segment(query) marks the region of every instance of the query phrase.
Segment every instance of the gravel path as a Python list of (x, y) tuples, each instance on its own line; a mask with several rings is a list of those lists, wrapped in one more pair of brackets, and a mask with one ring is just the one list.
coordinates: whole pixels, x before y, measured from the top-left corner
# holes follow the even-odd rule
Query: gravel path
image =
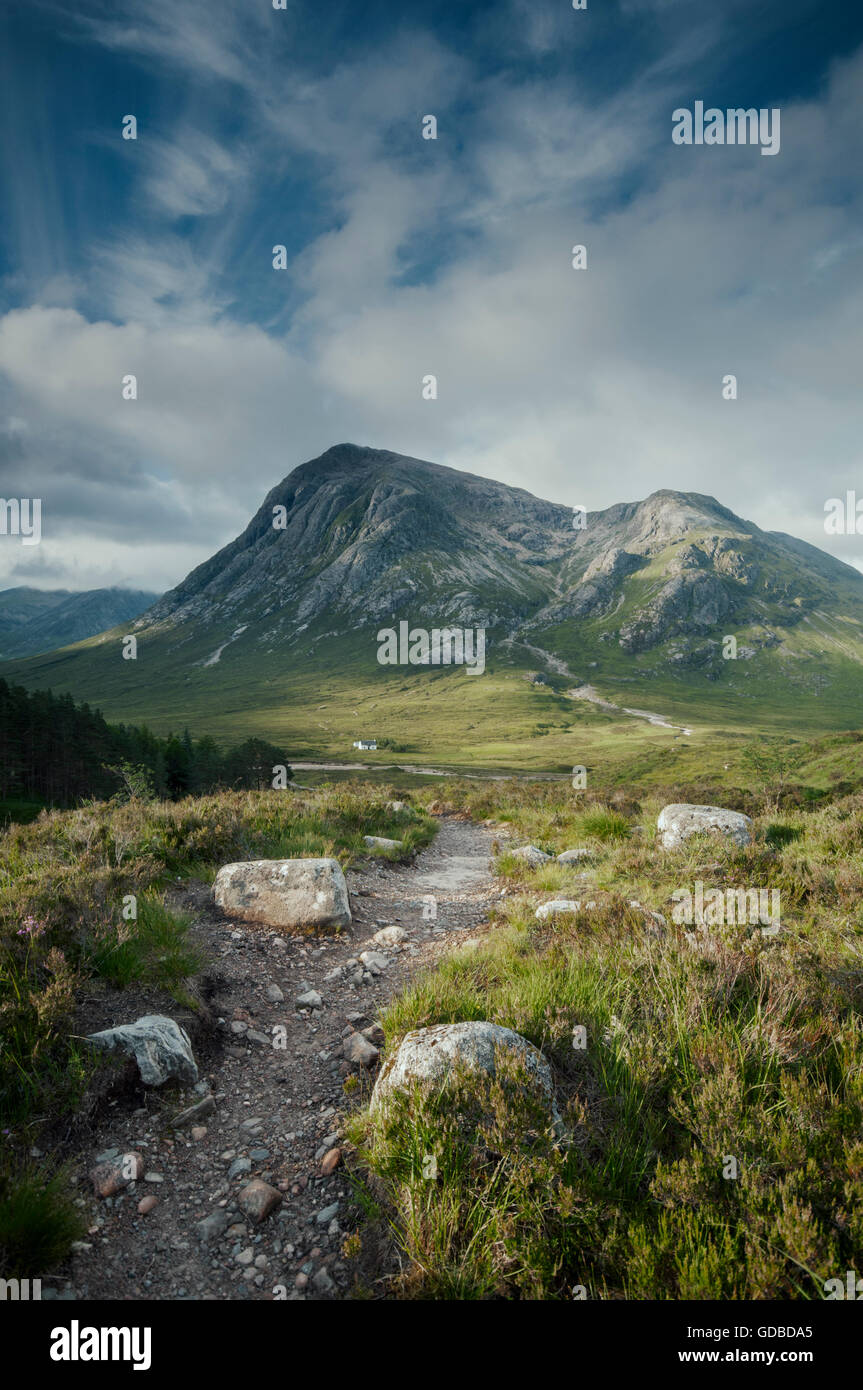
[[(130, 1099), (113, 1100), (94, 1130), (91, 1147), (75, 1159), (75, 1177), (91, 1228), (67, 1271), (43, 1296), (67, 1299), (336, 1299), (345, 1296), (352, 1280), (340, 1250), (354, 1215), (339, 1151), (340, 1112), (345, 1106), (344, 1079), (352, 1070), (371, 1080), (382, 1035), (375, 1025), (380, 1012), (409, 978), (484, 922), (496, 888), (489, 872), (492, 832), (455, 817), (441, 819), (437, 839), (408, 866), (370, 860), (347, 872), (354, 924), (340, 938), (293, 938), (223, 920), (211, 905), (208, 889), (187, 892), (183, 904), (197, 912), (193, 931), (211, 955), (211, 1032), (195, 1045), (201, 1076), (196, 1094), (138, 1089)], [(97, 1163), (113, 1164), (132, 1151), (143, 1158), (143, 1176), (106, 1199), (95, 1197), (91, 1173)], [(255, 1178), (268, 1185), (257, 1196), (276, 1205), (258, 1222), (243, 1190)], [(320, 995), (320, 1007), (297, 1009), (296, 997), (310, 990)], [(406, 933), (397, 945), (372, 939), (387, 927)], [(202, 1112), (176, 1129), (177, 1114), (200, 1101)], [(348, 1061), (346, 1051), (365, 1058), (365, 1063)], [(365, 951), (376, 953), (365, 965), (358, 958)], [(184, 1023), (184, 1010), (170, 1012)]]

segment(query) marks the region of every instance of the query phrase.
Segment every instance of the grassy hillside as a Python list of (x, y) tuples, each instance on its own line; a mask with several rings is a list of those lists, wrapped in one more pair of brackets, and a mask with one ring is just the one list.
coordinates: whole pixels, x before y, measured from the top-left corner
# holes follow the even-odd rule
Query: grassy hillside
[[(366, 1237), (372, 1250), (393, 1231), (388, 1296), (413, 1298), (664, 1299), (822, 1299), (826, 1283), (863, 1261), (863, 990), (859, 965), (863, 931), (863, 800), (858, 794), (813, 813), (760, 813), (753, 846), (737, 850), (710, 838), (664, 853), (653, 840), (658, 800), (616, 811), (580, 806), (563, 787), (451, 788), (451, 802), (498, 821), (552, 854), (580, 844), (595, 854), (592, 865), (530, 867), (502, 852), (496, 870), (507, 894), (480, 940), (417, 980), (390, 1008), (383, 1019), (388, 1053), (410, 1029), (474, 1019), (490, 1020), (528, 1037), (551, 1063), (571, 1142), (559, 1145), (521, 1089), (517, 1072), (488, 1081), (466, 1072), (447, 1089), (411, 1093), (382, 1113), (359, 1109), (349, 1128), (373, 1219)], [(774, 937), (743, 924), (694, 929), (673, 925), (673, 892), (700, 879), (708, 888), (753, 884), (781, 894), (781, 931)], [(536, 905), (558, 897), (592, 900), (576, 915), (537, 922)]]
[[(564, 772), (579, 763), (602, 783), (632, 771), (664, 781), (690, 778), (705, 762), (718, 774), (743, 739), (760, 734), (802, 737), (863, 725), (863, 686), (857, 661), (833, 658), (830, 685), (819, 689), (817, 654), (762, 653), (749, 661), (721, 662), (718, 675), (655, 668), (655, 654), (610, 656), (598, 639), (594, 650), (582, 636), (574, 652), (568, 651), (566, 625), (552, 633), (530, 634), (542, 648), (564, 653), (571, 677), (520, 643), (490, 646), (485, 674), (470, 677), (461, 669), (378, 666), (373, 635), (359, 631), (329, 642), (305, 633), (306, 648), (250, 656), (239, 641), (228, 644), (215, 665), (202, 665), (213, 653), (212, 641), (190, 633), (142, 637), (136, 661), (123, 661), (120, 630), (24, 663), (5, 663), (4, 676), (32, 687), (66, 691), (99, 707), (110, 720), (144, 724), (163, 735), (187, 725), (226, 744), (253, 736), (284, 744), (292, 761), (322, 759), (383, 765), (396, 761), (483, 771)], [(600, 693), (619, 705), (646, 710), (693, 730), (690, 736), (568, 697), (577, 682), (595, 682)], [(391, 747), (360, 756), (351, 747), (359, 736), (388, 740)], [(795, 684), (783, 680), (781, 664), (794, 662)], [(530, 676), (542, 672), (545, 685), (532, 684)], [(639, 662), (652, 663), (639, 680)]]

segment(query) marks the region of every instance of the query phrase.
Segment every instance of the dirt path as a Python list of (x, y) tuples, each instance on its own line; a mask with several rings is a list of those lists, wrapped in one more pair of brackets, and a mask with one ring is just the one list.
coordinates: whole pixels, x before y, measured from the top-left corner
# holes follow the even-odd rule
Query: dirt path
[[(589, 683), (582, 683), (576, 687), (567, 690), (563, 693), (569, 698), (589, 702), (610, 712), (623, 713), (635, 718), (642, 719), (655, 726), (679, 730), (685, 736), (689, 736), (693, 733), (690, 727), (674, 724), (663, 716), (641, 709), (622, 706), (605, 698)], [(578, 679), (563, 660), (548, 652), (527, 642), (522, 639), (519, 643), (537, 656), (554, 672), (569, 679)], [(514, 639), (506, 639), (502, 645), (511, 645)]]
[[(382, 1008), (409, 978), (484, 921), (496, 888), (489, 872), (492, 832), (459, 819), (443, 818), (435, 841), (408, 866), (368, 860), (347, 874), (354, 924), (341, 938), (296, 939), (224, 921), (213, 908), (207, 888), (185, 895), (198, 915), (193, 931), (211, 956), (211, 1043), (194, 1041), (201, 1075), (197, 1094), (138, 1088), (133, 1098), (116, 1100), (94, 1131), (91, 1148), (79, 1157), (74, 1170), (91, 1229), (64, 1279), (42, 1295), (72, 1299), (295, 1299), (344, 1297), (351, 1280), (340, 1251), (352, 1207), (342, 1166), (323, 1177), (322, 1160), (338, 1146), (339, 1112), (345, 1106), (344, 1078), (354, 1067), (344, 1056), (345, 1035), (372, 1028)], [(116, 1196), (97, 1200), (88, 1175), (94, 1164), (131, 1152), (144, 1156), (144, 1177)], [(282, 1192), (282, 1205), (258, 1225), (238, 1207), (239, 1191), (256, 1176)], [(171, 1128), (179, 1111), (211, 1095), (216, 1109), (197, 1121), (200, 1128)], [(386, 926), (402, 927), (407, 935), (398, 946), (381, 946), (371, 938)], [(295, 998), (310, 988), (321, 996), (321, 1008), (297, 1010)], [(383, 960), (364, 971), (357, 958), (365, 950), (378, 952)], [(152, 1211), (139, 1215), (138, 1204), (147, 1197), (157, 1199)], [(285, 1047), (272, 1046), (275, 1026), (283, 1026)], [(175, 1007), (171, 1015), (189, 1025), (188, 1015)]]

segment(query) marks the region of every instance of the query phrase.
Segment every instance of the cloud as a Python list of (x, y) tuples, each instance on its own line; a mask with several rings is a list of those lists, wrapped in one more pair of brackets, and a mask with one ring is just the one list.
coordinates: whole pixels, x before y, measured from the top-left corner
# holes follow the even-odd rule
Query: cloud
[[(160, 0), (152, 6), (84, 6), (86, 40), (140, 62), (167, 86), (181, 69), (191, 86), (169, 116), (150, 120), (137, 157), (124, 234), (95, 227), (76, 262), (0, 319), (0, 416), (27, 424), (7, 433), (3, 484), (24, 494), (27, 477), (44, 487), (58, 524), (42, 545), (43, 572), (76, 574), (72, 540), (86, 549), (88, 585), (98, 564), (160, 589), (240, 531), (269, 488), (296, 464), (348, 438), (471, 469), (566, 503), (603, 507), (665, 486), (710, 493), (762, 527), (788, 531), (854, 561), (856, 540), (823, 534), (823, 502), (859, 482), (860, 183), (852, 178), (863, 106), (862, 53), (834, 64), (817, 96), (782, 104), (782, 153), (767, 161), (754, 148), (676, 148), (669, 137), (682, 74), (714, 61), (726, 33), (718, 22), (685, 26), (680, 6), (628, 2), (629, 16), (661, 37), (621, 81), (579, 83), (577, 51), (560, 63), (556, 28), (516, 5), (493, 62), (482, 63), (468, 41), (457, 52), (444, 33), (399, 28), (377, 45), (367, 36), (328, 61), (297, 58), (298, 16), (217, 3), (207, 9)], [(28, 176), (27, 207), (44, 188), (56, 202), (56, 169)], [(419, 121), (427, 111), (439, 116), (439, 140), (422, 141)], [(289, 245), (290, 270), (272, 270), (273, 241)], [(128, 372), (138, 377), (138, 401), (123, 401), (119, 383)], [(572, 270), (571, 247), (588, 246), (588, 270)], [(738, 376), (739, 399), (722, 400), (724, 374)], [(438, 400), (422, 400), (421, 379), (438, 376)]]

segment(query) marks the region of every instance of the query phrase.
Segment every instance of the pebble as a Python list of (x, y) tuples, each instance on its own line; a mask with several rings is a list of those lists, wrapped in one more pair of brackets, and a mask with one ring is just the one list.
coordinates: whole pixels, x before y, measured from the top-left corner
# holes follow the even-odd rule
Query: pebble
[(282, 1197), (279, 1191), (260, 1179), (255, 1179), (240, 1191), (238, 1199), (238, 1204), (244, 1212), (258, 1223), (263, 1222), (270, 1213), (282, 1204)]

